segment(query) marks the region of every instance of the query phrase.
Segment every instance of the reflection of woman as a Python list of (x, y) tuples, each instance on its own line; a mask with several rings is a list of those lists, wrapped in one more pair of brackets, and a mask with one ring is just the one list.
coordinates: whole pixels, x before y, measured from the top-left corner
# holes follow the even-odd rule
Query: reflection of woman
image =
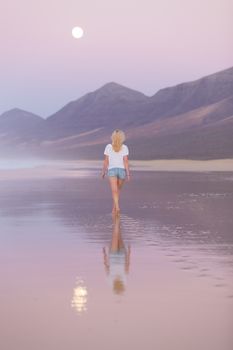
[(114, 292), (117, 294), (121, 294), (124, 292), (126, 283), (126, 276), (129, 272), (130, 256), (130, 246), (126, 248), (122, 239), (120, 228), (120, 217), (116, 215), (113, 215), (113, 230), (111, 243), (107, 253), (105, 247), (103, 248), (104, 260), (105, 269), (108, 276), (113, 287)]
[(123, 131), (116, 129), (112, 134), (112, 144), (109, 144), (105, 147), (104, 154), (105, 155), (102, 174), (103, 179), (107, 172), (109, 179), (112, 193), (113, 203), (113, 213), (120, 213), (119, 202), (119, 198), (120, 190), (124, 183), (126, 176), (129, 181), (130, 177), (128, 159), (129, 150), (127, 146), (123, 143), (125, 139), (125, 135)]

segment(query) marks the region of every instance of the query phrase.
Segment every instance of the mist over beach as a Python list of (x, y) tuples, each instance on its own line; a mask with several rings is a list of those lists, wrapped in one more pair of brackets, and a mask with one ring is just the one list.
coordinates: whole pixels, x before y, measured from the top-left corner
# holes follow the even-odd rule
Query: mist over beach
[(1, 38), (0, 151), (0, 350), (110, 350), (232, 350), (233, 346), (233, 136), (233, 67), (232, 24), (233, 2), (226, 0), (164, 0), (137, 2), (130, 0), (40, 1), (23, 0), (19, 2), (2, 0), (0, 6), (0, 34)]

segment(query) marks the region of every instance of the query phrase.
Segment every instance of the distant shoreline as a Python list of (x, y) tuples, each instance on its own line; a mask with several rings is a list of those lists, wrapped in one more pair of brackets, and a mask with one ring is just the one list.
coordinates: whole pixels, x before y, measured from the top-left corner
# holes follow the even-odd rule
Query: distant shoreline
[(132, 165), (135, 170), (158, 171), (174, 171), (195, 172), (218, 171), (227, 171), (233, 172), (233, 159), (226, 159), (204, 160), (197, 160), (175, 159), (170, 160), (164, 159), (166, 160), (161, 160), (139, 161), (132, 161)]
[[(101, 173), (102, 165), (102, 161), (91, 161), (89, 160), (85, 161), (45, 161), (45, 164), (40, 164), (36, 166), (33, 163), (31, 167), (24, 167), (16, 169), (12, 168), (6, 169), (0, 169), (0, 180), (13, 180), (36, 179), (49, 179), (65, 177), (66, 178), (75, 178), (91, 176), (96, 176), (96, 173)], [(167, 172), (233, 172), (233, 159), (205, 160), (206, 161), (198, 160), (186, 160), (182, 159), (176, 160), (164, 160), (138, 161), (134, 160), (130, 161), (131, 171), (153, 171), (158, 172), (162, 171)]]

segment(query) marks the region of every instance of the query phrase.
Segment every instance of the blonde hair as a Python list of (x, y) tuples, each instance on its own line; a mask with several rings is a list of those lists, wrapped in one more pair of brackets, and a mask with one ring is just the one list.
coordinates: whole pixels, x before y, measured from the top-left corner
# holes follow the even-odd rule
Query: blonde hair
[(119, 152), (121, 148), (123, 143), (125, 140), (125, 135), (123, 131), (118, 129), (114, 130), (114, 131), (111, 136), (112, 141), (112, 145), (113, 149), (115, 152)]

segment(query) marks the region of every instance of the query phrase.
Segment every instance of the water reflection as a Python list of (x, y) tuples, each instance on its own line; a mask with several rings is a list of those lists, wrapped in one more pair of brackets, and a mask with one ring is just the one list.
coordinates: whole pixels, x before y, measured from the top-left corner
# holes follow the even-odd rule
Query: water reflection
[(83, 280), (79, 278), (77, 278), (76, 285), (74, 289), (73, 290), (73, 296), (71, 302), (71, 307), (75, 309), (79, 314), (87, 310), (87, 297), (88, 295), (87, 288), (85, 285)]
[[(68, 343), (70, 349), (108, 349), (110, 340), (112, 349), (127, 348), (137, 350), (144, 348), (149, 349), (184, 350), (191, 349), (231, 350), (233, 341), (232, 331), (233, 289), (233, 218), (232, 214), (233, 200), (232, 181), (225, 180), (225, 175), (154, 173), (143, 172), (126, 188), (121, 217), (112, 217), (108, 214), (111, 200), (106, 184), (93, 178), (63, 179), (9, 182), (0, 181), (0, 209), (1, 231), (0, 237), (1, 313), (1, 349), (41, 350), (40, 349), (63, 350)], [(128, 241), (132, 244), (136, 253), (132, 263)], [(106, 288), (103, 277), (110, 283)], [(130, 285), (127, 277), (130, 269)], [(27, 317), (22, 320), (22, 311)]]
[(118, 215), (113, 215), (113, 230), (112, 235), (111, 242), (108, 248), (103, 247), (103, 253), (105, 270), (114, 293), (120, 295), (124, 293), (126, 288), (127, 276), (129, 272), (131, 250), (130, 246), (126, 247), (122, 237), (121, 231), (120, 216)]

